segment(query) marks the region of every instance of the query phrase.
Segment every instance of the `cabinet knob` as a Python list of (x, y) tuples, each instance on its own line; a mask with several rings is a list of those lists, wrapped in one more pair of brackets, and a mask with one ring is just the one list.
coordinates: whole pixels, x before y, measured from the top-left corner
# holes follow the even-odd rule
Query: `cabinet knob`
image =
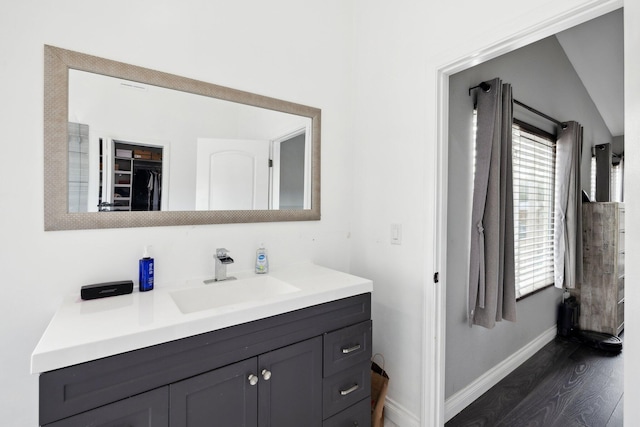
[(272, 374), (269, 370), (265, 369), (263, 369), (262, 372), (262, 376), (264, 380), (269, 380), (271, 378), (271, 374)]
[(255, 374), (250, 374), (248, 377), (249, 382), (251, 386), (255, 386), (258, 382), (259, 380), (258, 376), (254, 375)]

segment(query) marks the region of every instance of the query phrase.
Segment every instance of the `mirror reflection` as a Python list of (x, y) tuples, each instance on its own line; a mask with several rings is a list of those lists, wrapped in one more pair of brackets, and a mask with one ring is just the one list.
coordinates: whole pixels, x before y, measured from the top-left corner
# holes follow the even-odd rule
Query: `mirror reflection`
[(44, 230), (66, 230), (260, 222), (320, 220), (321, 213), (321, 109), (99, 57), (45, 45), (44, 54)]
[(298, 210), (311, 208), (312, 118), (287, 113), (74, 69), (69, 69), (68, 82), (68, 212), (154, 211)]

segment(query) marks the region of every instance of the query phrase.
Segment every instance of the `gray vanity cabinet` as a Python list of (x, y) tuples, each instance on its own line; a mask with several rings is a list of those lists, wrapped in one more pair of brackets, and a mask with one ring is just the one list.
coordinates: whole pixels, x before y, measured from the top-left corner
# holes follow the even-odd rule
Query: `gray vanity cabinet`
[(43, 373), (39, 377), (40, 425), (54, 427), (196, 427), (201, 426), (290, 427), (328, 427), (370, 425), (371, 296), (367, 293), (305, 308), (250, 322)]

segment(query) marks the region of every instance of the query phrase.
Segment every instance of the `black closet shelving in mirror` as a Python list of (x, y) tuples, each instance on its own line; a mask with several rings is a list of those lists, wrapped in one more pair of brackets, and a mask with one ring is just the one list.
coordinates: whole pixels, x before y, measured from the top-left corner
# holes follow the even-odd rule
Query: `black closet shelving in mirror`
[(162, 192), (161, 186), (162, 178), (162, 166), (161, 161), (147, 160), (135, 160), (134, 158), (131, 209), (133, 211), (159, 211), (160, 207)]
[(162, 199), (162, 171), (163, 149), (159, 147), (126, 143), (113, 141), (113, 179), (111, 187), (111, 195), (112, 211), (160, 211)]

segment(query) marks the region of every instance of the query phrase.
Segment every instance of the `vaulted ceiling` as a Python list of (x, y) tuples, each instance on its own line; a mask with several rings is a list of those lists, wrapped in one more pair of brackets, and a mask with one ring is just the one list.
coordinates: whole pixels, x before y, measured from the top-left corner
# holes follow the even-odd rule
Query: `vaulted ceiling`
[(624, 63), (623, 8), (612, 12), (557, 34), (557, 38), (605, 122), (613, 137), (624, 135), (624, 78), (623, 71)]

